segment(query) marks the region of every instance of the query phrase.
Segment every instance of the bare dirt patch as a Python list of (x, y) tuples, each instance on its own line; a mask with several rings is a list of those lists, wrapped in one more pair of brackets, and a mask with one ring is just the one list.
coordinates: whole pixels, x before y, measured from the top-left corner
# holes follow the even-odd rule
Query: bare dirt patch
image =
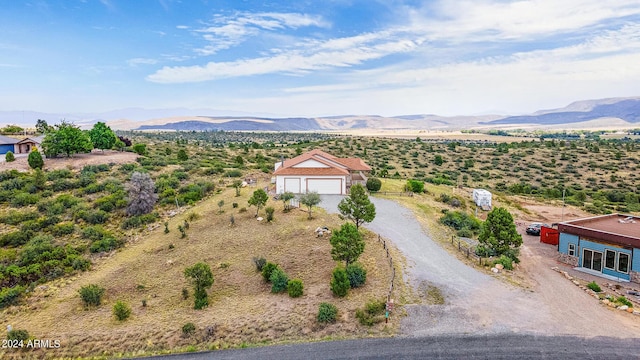
[[(76, 154), (71, 157), (45, 158), (43, 170), (69, 169), (74, 170), (82, 169), (85, 165), (116, 164), (122, 164), (135, 162), (139, 155), (129, 152), (124, 152), (109, 150), (101, 151), (95, 150), (87, 154)], [(32, 169), (29, 166), (27, 156), (23, 155), (21, 156), (16, 156), (16, 161), (8, 163), (3, 160), (0, 164), (0, 171), (5, 170), (11, 170), (28, 171)]]

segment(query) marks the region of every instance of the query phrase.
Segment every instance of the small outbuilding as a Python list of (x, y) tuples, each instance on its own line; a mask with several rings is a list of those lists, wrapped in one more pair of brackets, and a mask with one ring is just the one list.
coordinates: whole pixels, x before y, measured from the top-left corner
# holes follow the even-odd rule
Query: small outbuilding
[(560, 260), (573, 266), (582, 271), (614, 280), (640, 283), (640, 217), (620, 214), (609, 214), (611, 215), (597, 216), (558, 223), (559, 239), (558, 250), (560, 254)]
[(477, 206), (485, 210), (490, 210), (492, 206), (492, 194), (488, 191), (484, 189), (474, 189), (472, 194), (473, 200)]

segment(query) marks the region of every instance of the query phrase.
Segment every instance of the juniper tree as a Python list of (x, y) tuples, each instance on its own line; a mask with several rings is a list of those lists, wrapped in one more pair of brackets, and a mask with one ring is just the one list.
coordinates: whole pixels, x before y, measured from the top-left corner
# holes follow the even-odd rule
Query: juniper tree
[(127, 183), (128, 196), (127, 215), (140, 215), (150, 213), (153, 209), (158, 197), (155, 193), (155, 185), (149, 174), (146, 173), (134, 172), (128, 184)]

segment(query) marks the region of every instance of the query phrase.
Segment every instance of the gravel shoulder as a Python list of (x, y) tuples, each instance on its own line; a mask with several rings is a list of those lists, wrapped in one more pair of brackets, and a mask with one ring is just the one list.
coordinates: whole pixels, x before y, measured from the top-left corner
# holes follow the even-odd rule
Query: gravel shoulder
[[(392, 241), (407, 258), (409, 265), (407, 271), (409, 282), (419, 294), (426, 285), (434, 285), (440, 288), (445, 296), (445, 305), (433, 305), (411, 304), (405, 305), (408, 315), (401, 322), (401, 334), (408, 336), (418, 336), (442, 334), (475, 334), (516, 333), (540, 335), (560, 334), (564, 335), (634, 337), (640, 337), (640, 320), (634, 316), (607, 308), (550, 268), (559, 264), (530, 237), (526, 236), (521, 252), (521, 269), (531, 281), (533, 285), (530, 290), (510, 285), (494, 277), (464, 264), (450, 254), (428, 236), (428, 230), (422, 228), (410, 210), (393, 201), (371, 197), (377, 212), (376, 219), (365, 227)], [(337, 206), (342, 196), (323, 196), (321, 206), (330, 212), (337, 212)]]

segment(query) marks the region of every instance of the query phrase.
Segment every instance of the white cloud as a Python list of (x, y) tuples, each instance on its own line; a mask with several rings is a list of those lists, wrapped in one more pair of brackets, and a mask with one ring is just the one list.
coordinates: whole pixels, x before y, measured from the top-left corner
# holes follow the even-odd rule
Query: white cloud
[(346, 67), (359, 64), (372, 59), (378, 59), (393, 53), (407, 52), (415, 49), (415, 44), (409, 40), (400, 40), (396, 41), (388, 40), (366, 46), (353, 47), (337, 50), (327, 50), (320, 46), (320, 51), (314, 47), (281, 53), (273, 56), (227, 62), (210, 62), (204, 66), (188, 66), (164, 67), (146, 78), (151, 81), (163, 83), (196, 82), (233, 77), (259, 75), (273, 73), (298, 74), (310, 71), (335, 67)]
[(457, 1), (442, 0), (419, 11), (411, 12), (411, 27), (416, 31), (422, 31), (429, 36), (429, 40), (481, 41), (515, 40), (575, 31), (589, 27), (606, 25), (606, 21), (640, 14), (640, 2), (633, 0), (609, 0), (605, 2), (598, 0), (524, 0), (508, 2), (491, 0), (477, 1), (473, 0)]
[(135, 58), (127, 60), (127, 64), (130, 66), (147, 65), (153, 65), (158, 63), (158, 61), (154, 59), (144, 58)]
[(288, 29), (297, 29), (303, 27), (327, 27), (331, 25), (325, 21), (320, 17), (306, 14), (292, 13), (277, 13), (269, 12), (267, 13), (239, 13), (230, 17), (218, 16), (214, 17), (212, 24), (206, 27), (194, 30), (195, 33), (203, 34), (202, 37), (208, 44), (195, 50), (199, 55), (207, 56), (215, 54), (220, 51), (236, 46), (243, 42), (247, 39), (258, 35), (265, 31), (272, 31)]

